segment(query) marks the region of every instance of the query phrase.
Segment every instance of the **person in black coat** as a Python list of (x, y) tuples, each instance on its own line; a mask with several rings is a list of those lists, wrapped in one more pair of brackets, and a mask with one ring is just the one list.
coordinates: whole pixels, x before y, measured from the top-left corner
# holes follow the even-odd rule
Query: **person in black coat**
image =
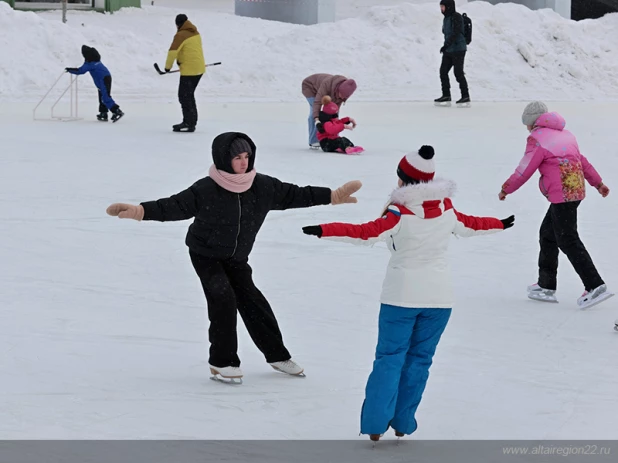
[(464, 65), (467, 48), (466, 39), (464, 33), (464, 23), (462, 15), (456, 11), (455, 0), (441, 0), (439, 5), (444, 16), (442, 30), (444, 37), (444, 43), (439, 52), (443, 54), (439, 73), (441, 82), (442, 96), (434, 100), (435, 103), (447, 103), (451, 101), (451, 93), (449, 77), (448, 75), (451, 69), (454, 68), (454, 74), (460, 88), (461, 94), (461, 98), (456, 102), (457, 104), (470, 103), (470, 98), (468, 84), (464, 70)]
[(237, 311), (239, 312), (251, 337), (270, 365), (277, 370), (296, 375), (303, 374), (303, 369), (293, 361), (285, 346), (274, 314), (267, 300), (254, 284), (248, 259), (258, 233), (269, 211), (331, 204), (356, 203), (356, 198), (351, 196), (362, 187), (361, 181), (351, 181), (334, 191), (329, 188), (310, 186), (300, 187), (255, 171), (256, 146), (245, 133), (227, 132), (217, 136), (212, 143), (213, 163), (208, 176), (199, 180), (188, 188), (172, 196), (135, 205), (115, 203), (106, 208), (109, 215), (137, 220), (174, 221), (195, 218), (188, 230), (186, 241), (193, 266), (200, 280), (208, 303), (210, 352), (209, 365), (213, 374), (225, 378), (241, 378), (240, 360), (237, 354)]

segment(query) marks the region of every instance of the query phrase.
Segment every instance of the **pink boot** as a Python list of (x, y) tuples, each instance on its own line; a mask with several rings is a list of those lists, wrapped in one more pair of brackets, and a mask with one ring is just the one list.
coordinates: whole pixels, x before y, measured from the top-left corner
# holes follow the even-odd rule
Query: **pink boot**
[(363, 152), (365, 150), (361, 147), (359, 146), (355, 146), (353, 147), (349, 147), (345, 149), (346, 154), (359, 154)]

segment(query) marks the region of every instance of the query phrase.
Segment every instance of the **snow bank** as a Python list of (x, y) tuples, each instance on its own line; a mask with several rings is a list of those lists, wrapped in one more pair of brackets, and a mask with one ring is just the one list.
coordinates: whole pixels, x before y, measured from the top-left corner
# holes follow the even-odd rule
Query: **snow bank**
[[(299, 101), (302, 78), (314, 72), (340, 73), (355, 78), (360, 86), (354, 100), (423, 100), (435, 98), (440, 92), (439, 77), (442, 15), (434, 4), (402, 4), (388, 7), (374, 7), (360, 17), (312, 26), (293, 25), (200, 10), (187, 11), (202, 34), (207, 62), (222, 61), (223, 65), (209, 71), (198, 91), (203, 99)], [(600, 19), (575, 22), (566, 20), (550, 10), (533, 11), (516, 4), (491, 5), (484, 2), (473, 2), (460, 6), (474, 20), (474, 37), (468, 53), (466, 70), (473, 100), (515, 100), (541, 98), (549, 100), (618, 99), (618, 13)], [(97, 48), (114, 76), (114, 93), (119, 100), (138, 99), (175, 100), (177, 75), (159, 76), (153, 69), (153, 62), (163, 63), (175, 29), (173, 22), (177, 9), (146, 5), (141, 9), (124, 9), (112, 15), (89, 12), (70, 12), (68, 24), (62, 24), (59, 12), (34, 13), (14, 11), (0, 1), (0, 99), (34, 101), (47, 90), (65, 66), (81, 65), (81, 45), (85, 43)], [(82, 87), (92, 93), (93, 87), (87, 76)]]

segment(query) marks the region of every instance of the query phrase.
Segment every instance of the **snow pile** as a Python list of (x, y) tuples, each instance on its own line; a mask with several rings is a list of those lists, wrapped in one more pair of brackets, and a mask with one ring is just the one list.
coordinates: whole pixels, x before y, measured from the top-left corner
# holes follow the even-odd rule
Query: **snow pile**
[[(440, 92), (438, 73), (442, 41), (441, 26), (442, 17), (435, 4), (406, 4), (387, 7), (374, 7), (360, 17), (312, 26), (286, 24), (196, 9), (187, 12), (202, 34), (207, 62), (222, 61), (223, 65), (209, 71), (198, 91), (204, 99), (299, 101), (302, 78), (314, 72), (340, 73), (356, 79), (360, 85), (354, 100), (423, 100), (435, 98)], [(592, 99), (618, 99), (618, 13), (600, 19), (577, 22), (566, 20), (550, 10), (533, 11), (516, 4), (491, 5), (484, 2), (472, 2), (459, 7), (460, 11), (467, 12), (474, 22), (474, 34), (467, 58), (466, 70), (473, 100), (517, 100), (535, 98), (554, 100)], [(34, 13), (14, 11), (0, 1), (0, 62), (4, 63), (0, 72), (0, 98), (4, 100), (36, 100), (46, 91), (66, 66), (79, 66), (83, 60), (79, 49), (85, 43), (97, 48), (114, 76), (114, 94), (124, 101), (130, 98), (175, 100), (176, 77), (156, 75), (152, 65), (155, 61), (162, 65), (175, 30), (173, 22), (177, 9), (146, 5), (141, 9), (125, 9), (112, 15), (89, 12), (70, 12), (68, 24), (62, 24), (59, 12)], [(457, 86), (451, 74), (454, 95), (458, 95)], [(92, 92), (92, 83), (81, 86)]]

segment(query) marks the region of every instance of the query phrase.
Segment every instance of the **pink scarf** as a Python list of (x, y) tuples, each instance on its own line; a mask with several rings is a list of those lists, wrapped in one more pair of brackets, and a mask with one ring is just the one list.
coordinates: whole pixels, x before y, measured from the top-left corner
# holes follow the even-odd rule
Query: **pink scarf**
[(254, 169), (248, 173), (242, 174), (233, 174), (220, 170), (216, 169), (215, 165), (212, 165), (209, 170), (209, 176), (221, 187), (231, 192), (238, 193), (242, 193), (250, 189), (256, 175), (256, 170)]

